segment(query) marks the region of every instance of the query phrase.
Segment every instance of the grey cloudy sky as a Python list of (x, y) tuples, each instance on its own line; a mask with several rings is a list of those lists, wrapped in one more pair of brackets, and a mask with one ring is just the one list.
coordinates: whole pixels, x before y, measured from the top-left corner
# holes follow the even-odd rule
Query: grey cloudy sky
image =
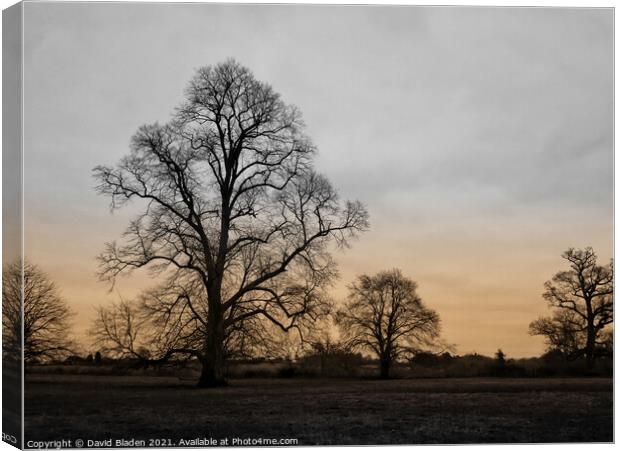
[[(28, 256), (50, 273), (78, 312), (79, 328), (85, 329), (96, 305), (117, 297), (95, 278), (95, 257), (105, 242), (120, 236), (132, 209), (109, 215), (108, 200), (94, 195), (91, 169), (98, 164), (112, 164), (128, 151), (129, 138), (141, 124), (168, 119), (196, 68), (234, 57), (303, 111), (308, 132), (319, 149), (317, 165), (339, 189), (343, 196), (363, 200), (370, 210), (372, 230), (344, 254), (337, 254), (343, 276), (334, 293), (340, 297), (354, 275), (397, 266), (420, 283), (421, 296), (442, 315), (445, 338), (458, 344), (458, 351), (491, 353), (500, 346), (511, 356), (535, 355), (544, 349), (540, 339), (527, 336), (528, 323), (547, 310), (540, 296), (543, 282), (562, 267), (561, 252), (570, 246), (593, 246), (605, 262), (611, 257), (613, 217), (613, 16), (612, 9), (445, 8), (351, 6), (25, 3), (25, 94), (26, 246)], [(118, 292), (129, 297), (149, 281), (140, 275), (119, 285)]]

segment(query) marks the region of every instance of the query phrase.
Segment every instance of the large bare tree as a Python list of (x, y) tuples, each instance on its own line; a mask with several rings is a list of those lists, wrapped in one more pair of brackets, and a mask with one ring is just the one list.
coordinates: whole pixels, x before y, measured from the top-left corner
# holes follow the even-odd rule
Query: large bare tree
[(540, 318), (530, 324), (530, 334), (546, 336), (548, 345), (552, 348), (559, 349), (572, 356), (585, 356), (588, 366), (593, 367), (598, 346), (607, 347), (608, 335), (604, 334), (605, 327), (613, 323), (613, 262), (603, 266), (597, 264), (597, 257), (592, 248), (588, 247), (582, 250), (571, 248), (561, 255), (569, 264), (569, 269), (555, 274), (551, 280), (546, 282), (543, 297), (555, 312), (551, 317)]
[[(66, 356), (71, 353), (74, 346), (70, 337), (70, 321), (73, 314), (66, 302), (61, 296), (56, 286), (43, 271), (36, 266), (26, 261), (23, 265), (19, 261), (4, 265), (3, 272), (2, 307), (3, 311), (3, 355), (7, 358), (20, 359), (22, 348), (24, 361), (28, 363), (55, 360)], [(23, 349), (22, 346), (22, 330), (23, 332)]]
[(285, 104), (268, 84), (256, 80), (250, 71), (233, 60), (221, 64), (199, 69), (187, 88), (184, 100), (169, 123), (142, 126), (133, 137), (130, 154), (114, 167), (100, 166), (95, 169), (99, 192), (111, 197), (113, 209), (133, 200), (141, 200), (144, 211), (130, 223), (121, 243), (109, 243), (100, 257), (102, 278), (112, 281), (122, 273), (147, 266), (156, 272), (165, 273), (165, 280), (191, 280), (200, 294), (196, 296), (174, 296), (175, 315), (190, 318), (203, 333), (190, 348), (169, 348), (179, 353), (191, 353), (203, 363), (199, 386), (223, 385), (224, 343), (237, 326), (257, 316), (287, 330), (298, 326), (299, 319), (318, 310), (325, 296), (324, 291), (335, 275), (334, 263), (328, 251), (331, 244), (346, 246), (351, 238), (368, 227), (367, 210), (358, 202), (341, 202), (329, 181), (313, 169), (314, 146), (303, 131), (304, 126), (298, 109)]
[(342, 331), (345, 341), (350, 348), (370, 351), (378, 357), (380, 362), (380, 376), (388, 379), (393, 363), (406, 355), (413, 355), (424, 347), (432, 347), (439, 336), (440, 320), (436, 312), (426, 307), (416, 292), (417, 284), (405, 276), (398, 270), (394, 270), (381, 272), (373, 276), (361, 275), (349, 287), (349, 301), (336, 313), (336, 320)]

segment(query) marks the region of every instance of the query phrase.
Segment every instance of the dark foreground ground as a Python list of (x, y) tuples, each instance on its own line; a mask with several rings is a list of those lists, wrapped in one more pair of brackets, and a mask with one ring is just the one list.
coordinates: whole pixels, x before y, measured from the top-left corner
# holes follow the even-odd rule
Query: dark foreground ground
[(173, 378), (51, 375), (29, 375), (26, 384), (26, 440), (80, 439), (84, 440), (125, 439), (169, 439), (175, 445), (179, 439), (212, 438), (271, 439), (298, 439), (298, 445), (339, 444), (504, 443), (519, 442), (611, 442), (613, 438), (613, 396), (611, 379), (424, 379), (381, 381), (377, 380), (257, 379), (232, 380), (228, 388), (201, 390)]

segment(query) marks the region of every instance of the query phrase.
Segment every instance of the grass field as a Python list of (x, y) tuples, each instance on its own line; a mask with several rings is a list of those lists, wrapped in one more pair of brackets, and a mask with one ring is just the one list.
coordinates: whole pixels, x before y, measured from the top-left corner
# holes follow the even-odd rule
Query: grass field
[(202, 438), (288, 438), (297, 439), (299, 445), (326, 444), (382, 444), (564, 442), (580, 441), (609, 442), (613, 441), (613, 379), (412, 379), (406, 380), (236, 379), (227, 388), (199, 390), (174, 378), (56, 375), (28, 375), (26, 383), (26, 440), (80, 439), (85, 440), (162, 438), (172, 440)]

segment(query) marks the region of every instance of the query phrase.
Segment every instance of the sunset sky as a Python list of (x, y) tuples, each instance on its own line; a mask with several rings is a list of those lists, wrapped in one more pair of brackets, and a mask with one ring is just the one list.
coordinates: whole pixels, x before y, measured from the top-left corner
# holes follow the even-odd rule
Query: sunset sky
[(76, 313), (76, 329), (81, 335), (90, 325), (96, 306), (137, 293), (155, 282), (138, 273), (119, 281), (113, 292), (96, 278), (96, 256), (107, 242), (118, 238), (141, 204), (110, 214), (109, 199), (96, 195), (91, 169), (98, 164), (112, 164), (128, 152), (129, 139), (141, 124), (168, 121), (195, 69), (234, 57), (303, 112), (308, 131), (319, 151), (316, 164), (346, 198), (361, 199), (369, 209), (371, 229), (349, 249), (335, 254), (342, 273), (333, 297), (344, 299), (347, 284), (357, 275), (397, 267), (419, 283), (419, 294), (442, 318), (444, 339), (457, 345), (457, 353), (493, 353), (500, 347), (510, 357), (536, 356), (545, 349), (542, 339), (528, 336), (528, 323), (549, 311), (541, 297), (544, 282), (565, 266), (560, 254), (569, 247), (593, 246), (604, 264), (612, 257), (613, 219), (613, 13), (611, 9), (452, 8), (325, 6), (261, 6), (180, 4), (66, 3), (25, 3), (25, 254), (55, 280)]

